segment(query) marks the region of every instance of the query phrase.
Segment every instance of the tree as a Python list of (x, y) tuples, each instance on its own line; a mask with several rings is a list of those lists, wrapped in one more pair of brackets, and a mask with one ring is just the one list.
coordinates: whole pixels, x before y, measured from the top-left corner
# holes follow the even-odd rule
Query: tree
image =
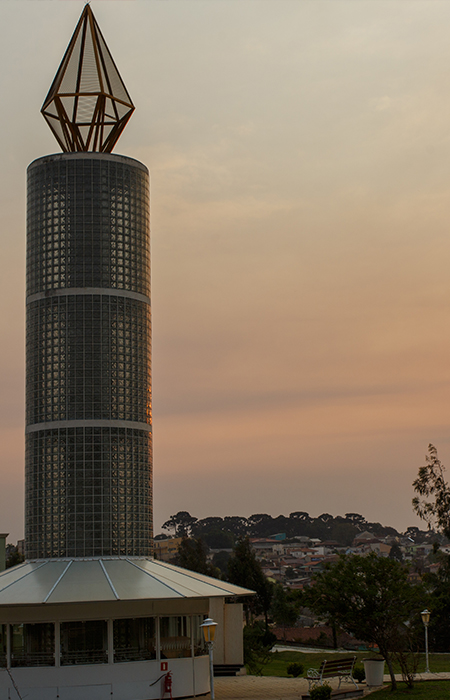
[(277, 640), (274, 634), (265, 628), (261, 621), (257, 621), (250, 625), (245, 625), (243, 632), (244, 662), (252, 675), (262, 675), (262, 669), (270, 660), (272, 655), (271, 650)]
[(334, 540), (346, 546), (350, 546), (357, 535), (360, 531), (355, 525), (350, 522), (346, 522), (345, 520), (342, 522), (337, 521), (337, 517), (332, 524), (331, 522), (330, 533), (330, 539)]
[(393, 528), (388, 526), (384, 526), (377, 522), (367, 522), (367, 526), (366, 529), (370, 532), (376, 537), (398, 536), (398, 532)]
[(235, 541), (235, 536), (230, 530), (228, 524), (224, 522), (224, 519), (218, 516), (212, 516), (197, 521), (191, 525), (190, 532), (190, 536), (202, 538), (211, 549), (232, 549)]
[(263, 613), (265, 617), (266, 630), (268, 626), (268, 619), (267, 619), (272, 597), (272, 584), (265, 578), (260, 564), (257, 560), (253, 551), (250, 545), (249, 538), (245, 537), (238, 540), (235, 546), (233, 553), (228, 562), (228, 580), (234, 584), (255, 591), (256, 595), (249, 596), (242, 599), (246, 616), (246, 623), (249, 624), (251, 618), (256, 615)]
[(297, 577), (299, 575), (298, 574), (294, 568), (290, 566), (286, 568), (285, 573), (285, 577), (288, 579), (293, 579)]
[(235, 539), (232, 533), (221, 530), (215, 528), (203, 534), (203, 538), (207, 545), (212, 549), (232, 549), (234, 544)]
[(325, 523), (330, 523), (328, 522), (333, 521), (333, 516), (327, 513), (322, 513), (324, 514), (319, 515), (317, 519)]
[(212, 516), (196, 521), (192, 529), (195, 536), (202, 536), (202, 537), (213, 529), (218, 530), (223, 530), (223, 519), (219, 516)]
[(224, 516), (224, 527), (236, 537), (242, 537), (246, 535), (248, 530), (248, 526), (247, 519), (240, 516)]
[(177, 555), (176, 562), (180, 567), (206, 575), (211, 576), (215, 576), (215, 569), (207, 560), (207, 547), (203, 541), (199, 538), (190, 538), (184, 537), (179, 545)]
[(353, 524), (358, 527), (358, 529), (362, 530), (367, 524), (365, 517), (357, 513), (346, 513), (345, 515), (345, 519)]
[(17, 546), (10, 544), (6, 544), (6, 569), (18, 565), (24, 561), (24, 556), (19, 553)]
[(295, 520), (297, 520), (301, 522), (311, 522), (311, 518), (307, 512), (300, 511), (297, 511), (290, 513), (289, 518)]
[[(435, 528), (450, 538), (450, 488), (445, 478), (445, 468), (439, 459), (436, 447), (429, 443), (428, 450), (428, 455), (426, 455), (426, 464), (419, 468), (418, 477), (413, 483), (414, 490), (420, 495), (413, 498), (412, 502), (414, 511), (418, 514), (420, 518), (427, 522), (429, 529)], [(426, 501), (430, 496), (434, 499), (431, 501)]]
[(288, 593), (283, 588), (280, 584), (276, 584), (273, 588), (273, 595), (271, 604), (270, 613), (275, 623), (283, 628), (283, 639), (285, 642), (286, 636), (286, 628), (295, 625), (298, 617), (298, 605), (290, 600)]
[(228, 562), (231, 556), (228, 552), (224, 551), (219, 551), (214, 554), (212, 559), (212, 563), (215, 568), (219, 570), (222, 578), (226, 579), (228, 568)]
[(191, 535), (193, 527), (197, 521), (197, 518), (191, 516), (189, 512), (185, 511), (179, 511), (177, 514), (173, 515), (162, 525), (162, 529), (173, 531), (174, 536), (181, 537), (188, 537)]
[(448, 622), (450, 618), (450, 557), (440, 553), (441, 563), (439, 570), (435, 573), (429, 573), (425, 575), (424, 580), (428, 590), (430, 590), (430, 598), (426, 606), (433, 613), (430, 617), (429, 630), (429, 635), (430, 649), (439, 652), (447, 652), (450, 646), (450, 627)]
[(398, 562), (402, 562), (405, 560), (404, 559), (402, 551), (397, 543), (394, 543), (391, 547), (389, 554), (389, 558), (397, 560)]
[(272, 516), (265, 514), (253, 514), (247, 520), (249, 532), (250, 532), (252, 536), (259, 537), (266, 537), (275, 531), (274, 529), (274, 525)]
[(409, 526), (405, 532), (403, 536), (407, 537), (413, 541), (414, 543), (418, 541), (420, 537), (423, 533), (417, 526)]
[(392, 688), (397, 688), (393, 668), (393, 658), (400, 653), (407, 650), (410, 642), (410, 622), (424, 600), (424, 594), (421, 586), (409, 584), (407, 580), (407, 569), (394, 559), (382, 558), (373, 553), (365, 557), (341, 555), (338, 560), (328, 565), (324, 571), (317, 574), (312, 585), (307, 594), (307, 605), (331, 624), (335, 624), (363, 641), (377, 645), (387, 664), (391, 678)]

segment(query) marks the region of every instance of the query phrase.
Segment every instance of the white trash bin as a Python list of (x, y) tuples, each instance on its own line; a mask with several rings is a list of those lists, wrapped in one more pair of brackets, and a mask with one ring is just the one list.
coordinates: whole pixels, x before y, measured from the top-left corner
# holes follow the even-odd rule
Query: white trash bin
[(383, 685), (384, 665), (385, 661), (382, 659), (372, 658), (374, 659), (365, 659), (363, 660), (366, 678), (366, 682), (367, 686), (379, 686)]

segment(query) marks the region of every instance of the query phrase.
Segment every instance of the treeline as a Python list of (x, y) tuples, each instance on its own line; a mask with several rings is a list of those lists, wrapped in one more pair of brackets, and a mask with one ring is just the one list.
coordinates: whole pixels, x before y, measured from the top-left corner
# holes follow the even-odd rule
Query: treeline
[[(267, 538), (280, 533), (285, 533), (287, 540), (302, 536), (319, 539), (323, 541), (332, 540), (346, 546), (350, 545), (358, 534), (364, 531), (370, 531), (375, 537), (400, 536), (396, 529), (376, 522), (369, 522), (359, 513), (348, 513), (343, 516), (334, 517), (326, 512), (313, 519), (307, 512), (297, 511), (287, 516), (281, 515), (274, 517), (267, 514), (255, 514), (247, 518), (239, 516), (209, 517), (199, 520), (186, 511), (180, 511), (168, 519), (161, 527), (169, 534), (158, 535), (155, 539), (163, 539), (168, 536), (181, 537), (200, 538), (212, 549), (231, 549), (238, 538), (247, 537)], [(416, 542), (427, 538), (428, 533), (411, 526), (404, 534)]]

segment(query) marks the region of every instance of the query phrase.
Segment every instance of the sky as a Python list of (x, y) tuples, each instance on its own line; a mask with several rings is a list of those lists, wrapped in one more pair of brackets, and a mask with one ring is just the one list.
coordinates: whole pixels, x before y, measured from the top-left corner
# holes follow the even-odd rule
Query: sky
[[(420, 523), (411, 510), (412, 483), (432, 442), (444, 463), (450, 464), (449, 406), (450, 402), (450, 42), (450, 2), (443, 0), (92, 0), (91, 6), (137, 109), (114, 151), (143, 161), (151, 170), (155, 533), (172, 514), (185, 509), (195, 516), (308, 513), (340, 515), (353, 511), (401, 530)], [(83, 0), (0, 0), (1, 115), (0, 172), (0, 528), (13, 542), (23, 536), (25, 227), (25, 170), (31, 160), (60, 150), (39, 111), (83, 7)]]

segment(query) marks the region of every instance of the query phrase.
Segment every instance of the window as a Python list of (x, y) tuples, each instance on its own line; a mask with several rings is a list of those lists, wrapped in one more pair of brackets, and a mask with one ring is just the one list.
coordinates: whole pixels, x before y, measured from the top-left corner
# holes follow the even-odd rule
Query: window
[(29, 624), (11, 625), (10, 629), (11, 635), (11, 667), (37, 666), (54, 666), (55, 662), (54, 655), (55, 642), (54, 627), (53, 623), (41, 623), (37, 624)]
[(131, 619), (114, 620), (114, 662), (137, 661), (156, 659), (155, 618), (133, 618)]
[(191, 617), (192, 630), (193, 648), (194, 656), (201, 656), (206, 654), (203, 630), (200, 626), (203, 622), (204, 618), (202, 615), (195, 615)]
[(183, 616), (160, 617), (160, 631), (161, 659), (179, 658), (191, 656), (191, 647), (190, 618)]
[(0, 667), (6, 667), (7, 655), (7, 638), (6, 634), (7, 626), (4, 624), (0, 624)]
[(107, 636), (107, 622), (104, 620), (97, 621), (75, 622), (67, 622), (61, 623), (60, 636), (61, 634), (61, 665), (86, 664), (99, 664), (108, 662)]

